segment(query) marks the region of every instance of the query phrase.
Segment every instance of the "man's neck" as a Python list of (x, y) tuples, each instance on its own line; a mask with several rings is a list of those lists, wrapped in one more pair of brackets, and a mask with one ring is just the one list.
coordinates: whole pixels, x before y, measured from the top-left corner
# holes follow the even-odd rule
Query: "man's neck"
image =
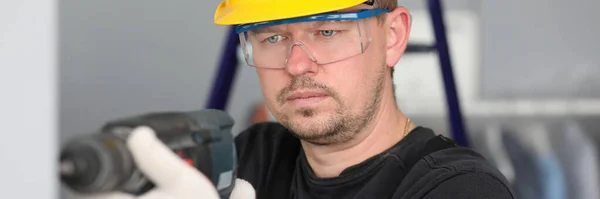
[[(395, 102), (382, 102), (380, 109), (374, 117), (371, 123), (366, 126), (361, 132), (357, 133), (355, 138), (349, 142), (333, 146), (318, 146), (303, 142), (302, 144), (309, 163), (315, 175), (319, 177), (334, 177), (339, 175), (344, 169), (362, 162), (390, 148), (403, 138), (406, 122), (406, 118), (395, 105)], [(414, 126), (409, 126), (410, 130)]]

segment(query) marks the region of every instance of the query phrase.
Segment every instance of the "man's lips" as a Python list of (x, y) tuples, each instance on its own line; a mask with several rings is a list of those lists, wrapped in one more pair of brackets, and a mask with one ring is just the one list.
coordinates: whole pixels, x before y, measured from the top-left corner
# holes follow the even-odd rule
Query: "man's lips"
[(286, 98), (287, 101), (299, 100), (304, 99), (315, 98), (319, 98), (328, 96), (327, 94), (322, 92), (308, 91), (299, 91), (293, 93)]
[(291, 105), (296, 106), (305, 106), (314, 105), (322, 101), (323, 100), (327, 99), (328, 95), (327, 94), (323, 92), (311, 91), (296, 91), (298, 92), (294, 92), (286, 98), (286, 101), (290, 103)]

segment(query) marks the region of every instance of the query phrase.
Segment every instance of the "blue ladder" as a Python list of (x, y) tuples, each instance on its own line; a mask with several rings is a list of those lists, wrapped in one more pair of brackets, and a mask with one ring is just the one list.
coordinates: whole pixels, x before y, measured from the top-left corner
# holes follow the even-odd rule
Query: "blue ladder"
[[(440, 63), (440, 67), (443, 78), (447, 104), (449, 121), (452, 137), (460, 146), (468, 146), (466, 130), (465, 129), (456, 87), (449, 50), (445, 25), (443, 9), (443, 5), (440, 0), (428, 0), (428, 7), (434, 29), (435, 37), (435, 42), (434, 46), (421, 46), (408, 44), (407, 53), (419, 53), (424, 52), (437, 51)], [(206, 107), (207, 108), (225, 110), (229, 99), (229, 94), (231, 90), (233, 81), (240, 63), (238, 59), (237, 50), (240, 42), (234, 26), (229, 27), (226, 43), (212, 88)]]

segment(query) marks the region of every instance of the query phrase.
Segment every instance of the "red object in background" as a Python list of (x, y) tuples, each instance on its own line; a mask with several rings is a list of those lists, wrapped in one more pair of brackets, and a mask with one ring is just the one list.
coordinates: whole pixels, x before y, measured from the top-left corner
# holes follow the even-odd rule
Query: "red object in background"
[(254, 110), (252, 114), (250, 123), (253, 124), (264, 122), (268, 121), (268, 111), (265, 105), (261, 102), (254, 107)]

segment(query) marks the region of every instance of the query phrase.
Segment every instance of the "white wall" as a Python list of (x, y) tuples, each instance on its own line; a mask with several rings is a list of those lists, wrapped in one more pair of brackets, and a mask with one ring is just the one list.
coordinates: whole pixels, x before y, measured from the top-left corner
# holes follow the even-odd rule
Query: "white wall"
[(55, 165), (57, 158), (57, 100), (56, 32), (56, 2), (52, 0), (27, 1), (19, 0), (2, 0), (0, 4), (0, 122), (2, 128), (2, 142), (0, 146), (0, 198), (23, 199), (52, 199), (57, 197), (56, 173)]
[[(394, 76), (394, 82), (396, 86), (396, 93), (398, 104), (406, 114), (414, 115), (437, 116), (446, 114), (446, 105), (443, 81), (437, 52), (430, 53), (410, 54), (405, 54), (395, 67)], [(476, 91), (477, 73), (480, 61), (479, 57), (480, 53), (479, 48), (480, 41), (479, 20), (475, 12), (467, 10), (450, 10), (445, 13), (447, 24), (447, 35), (452, 59), (455, 78), (460, 97), (462, 103), (468, 104), (475, 99), (478, 93)], [(422, 10), (416, 9), (411, 11), (413, 22), (409, 43), (429, 44), (432, 45), (435, 43), (433, 27), (427, 10)]]

